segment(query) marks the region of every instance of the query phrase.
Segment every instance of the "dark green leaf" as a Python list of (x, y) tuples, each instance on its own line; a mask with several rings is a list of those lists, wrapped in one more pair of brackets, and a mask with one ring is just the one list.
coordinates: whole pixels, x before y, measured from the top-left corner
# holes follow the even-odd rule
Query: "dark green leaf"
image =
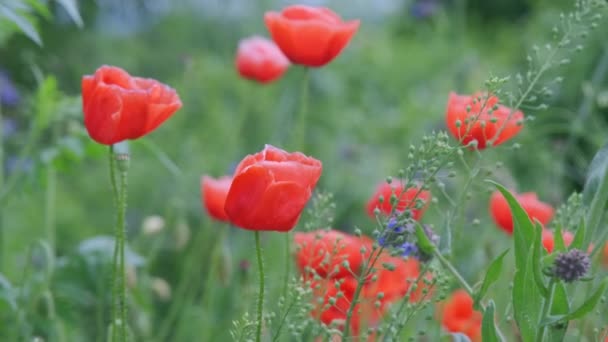
[(18, 26), (21, 31), (33, 41), (37, 44), (41, 46), (42, 42), (40, 37), (37, 31), (32, 23), (22, 15), (16, 12), (12, 9), (7, 6), (0, 4), (0, 17), (2, 16), (6, 18)]
[[(482, 341), (487, 342), (498, 342), (503, 340), (500, 338), (495, 324), (494, 317), (495, 306), (494, 301), (490, 300), (487, 305), (484, 311), (482, 323)], [(503, 257), (506, 252), (503, 253)]]
[(479, 290), (475, 295), (476, 301), (481, 300), (491, 285), (498, 280), (502, 270), (503, 260), (509, 250), (506, 250), (498, 256), (495, 260), (493, 260), (485, 274), (483, 282)]

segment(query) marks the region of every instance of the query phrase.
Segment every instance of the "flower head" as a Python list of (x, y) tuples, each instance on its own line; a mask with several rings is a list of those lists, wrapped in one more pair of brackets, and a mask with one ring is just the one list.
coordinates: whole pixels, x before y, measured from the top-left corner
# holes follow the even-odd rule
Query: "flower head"
[(501, 144), (517, 135), (521, 129), (524, 117), (523, 113), (498, 104), (499, 100), (496, 96), (490, 96), (479, 94), (475, 94), (471, 96), (457, 94), (452, 92), (449, 96), (446, 113), (446, 121), (447, 127), (451, 134), (465, 146), (469, 145), (471, 142), (476, 141), (476, 148), (480, 150), (488, 147), (490, 142), (494, 146)]
[(241, 40), (239, 43), (235, 62), (237, 70), (242, 77), (262, 83), (269, 83), (281, 77), (289, 66), (290, 62), (273, 41), (259, 36), (254, 36)]
[(121, 68), (110, 66), (102, 66), (92, 75), (87, 75), (82, 78), (82, 92), (84, 119), (84, 124), (91, 138), (101, 144), (110, 145), (129, 139), (137, 139), (153, 131), (157, 128), (183, 106), (175, 90), (164, 84), (152, 79), (133, 77)]
[(208, 214), (213, 218), (220, 221), (227, 221), (229, 220), (224, 208), (228, 192), (232, 183), (232, 176), (224, 176), (216, 179), (206, 175), (201, 178), (201, 190), (203, 206), (204, 206)]
[(264, 17), (265, 23), (273, 39), (279, 47), (291, 62), (311, 67), (320, 67), (329, 63), (343, 50), (357, 30), (360, 24), (358, 20), (345, 22), (336, 14), (328, 8), (299, 5), (294, 5), (285, 8), (280, 12), (267, 12)]
[[(430, 203), (431, 195), (430, 191), (422, 190), (417, 187), (412, 187), (405, 189), (403, 185), (400, 181), (392, 181), (390, 184), (385, 182), (381, 184), (377, 187), (376, 191), (369, 200), (366, 207), (368, 216), (375, 219), (375, 209), (379, 209), (384, 215), (391, 215), (394, 209), (397, 214), (399, 214), (406, 210), (410, 210), (411, 216), (414, 220), (420, 220)], [(391, 203), (391, 196), (395, 196), (396, 200), (396, 204)]]
[(245, 157), (236, 168), (231, 185), (226, 198), (224, 209), (231, 223), (244, 229), (253, 230), (271, 230), (284, 232), (290, 230), (295, 226), (321, 175), (322, 169), (322, 163), (318, 160), (298, 152), (291, 153), (267, 144), (263, 151)]
[(352, 236), (336, 230), (319, 230), (311, 232), (296, 232), (294, 235), (294, 243), (296, 247), (296, 262), (301, 273), (307, 277), (317, 275), (324, 278), (341, 278), (353, 274), (358, 274), (364, 261), (369, 257), (372, 249), (372, 240), (366, 237), (360, 237)]
[(553, 268), (553, 272), (556, 277), (565, 281), (566, 282), (572, 282), (581, 278), (587, 273), (591, 265), (588, 254), (578, 249), (571, 249), (573, 250), (558, 254), (554, 262)]
[[(531, 220), (538, 220), (543, 226), (549, 223), (553, 216), (554, 210), (552, 206), (539, 200), (536, 193), (529, 192), (527, 193), (518, 194), (514, 193), (515, 197), (526, 213), (527, 213)], [(497, 225), (510, 235), (513, 231), (513, 220), (511, 210), (505, 198), (499, 191), (495, 191), (490, 198), (490, 214)]]
[(456, 291), (446, 300), (441, 309), (441, 323), (446, 330), (452, 333), (462, 333), (468, 336), (473, 341), (481, 341), (481, 331), (482, 313), (473, 309), (473, 300), (467, 292), (461, 289)]

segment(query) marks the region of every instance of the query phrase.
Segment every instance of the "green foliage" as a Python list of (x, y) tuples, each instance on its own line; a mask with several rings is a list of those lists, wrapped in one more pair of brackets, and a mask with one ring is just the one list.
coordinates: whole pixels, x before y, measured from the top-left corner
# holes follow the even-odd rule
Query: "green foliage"
[[(534, 191), (551, 204), (562, 203), (572, 191), (582, 191), (576, 182), (589, 161), (588, 154), (605, 144), (606, 108), (600, 100), (608, 87), (602, 74), (606, 6), (597, 1), (578, 1), (572, 11), (570, 1), (543, 1), (508, 12), (519, 13), (517, 21), (505, 20), (504, 13), (483, 13), (482, 6), (467, 9), (448, 6), (423, 21), (400, 11), (378, 20), (366, 18), (352, 43), (334, 63), (310, 72), (309, 139), (304, 152), (323, 161), (324, 171), (317, 190), (297, 229), (307, 231), (329, 227), (369, 235), (385, 223), (367, 219), (363, 208), (375, 186), (390, 174), (410, 185), (421, 185), (433, 193), (433, 202), (415, 231), (417, 246), (427, 254), (443, 254), (422, 266), (430, 269), (433, 299), (411, 304), (406, 296), (387, 310), (388, 315), (369, 330), (380, 339), (399, 341), (415, 338), (421, 329), (429, 340), (470, 341), (466, 334), (447, 332), (439, 317), (441, 301), (454, 289), (482, 280), (473, 295), (477, 309), (483, 313), (482, 334), (484, 341), (543, 339), (551, 341), (592, 339), (608, 323), (602, 315), (592, 315), (606, 289), (605, 271), (595, 264), (590, 280), (591, 291), (553, 279), (551, 273), (556, 253), (593, 244), (598, 254), (603, 246), (605, 192), (599, 190), (606, 173), (606, 147), (592, 161), (583, 195), (572, 194), (553, 219), (554, 253), (546, 255), (541, 243), (541, 227), (535, 225), (504, 187), (497, 186), (508, 200), (516, 224), (512, 239), (496, 229), (488, 211), (486, 177), (522, 191)], [(211, 220), (200, 207), (200, 174), (229, 175), (231, 166), (266, 143), (282, 146), (289, 140), (299, 92), (301, 71), (293, 67), (279, 83), (263, 87), (240, 79), (234, 69), (234, 52), (240, 36), (266, 33), (260, 15), (271, 6), (250, 5), (238, 19), (230, 18), (227, 10), (213, 17), (176, 5), (164, 16), (151, 17), (153, 5), (136, 0), (132, 4), (145, 23), (120, 33), (105, 31), (111, 26), (102, 20), (112, 9), (74, 0), (44, 1), (2, 1), (0, 5), (0, 62), (24, 96), (18, 108), (2, 108), (3, 123), (16, 122), (18, 130), (3, 139), (7, 178), (0, 188), (0, 227), (4, 232), (7, 258), (0, 276), (0, 323), (0, 340), (104, 340), (108, 333), (110, 309), (111, 228), (115, 219), (107, 177), (106, 149), (90, 140), (82, 124), (81, 75), (91, 73), (101, 64), (119, 65), (134, 75), (157, 78), (177, 88), (185, 107), (151, 136), (128, 143), (133, 160), (130, 178), (128, 224), (130, 279), (128, 307), (133, 340), (251, 340), (255, 333), (255, 265), (251, 235)], [(448, 92), (471, 93), (484, 88), (499, 95), (503, 104), (523, 110), (528, 118), (514, 143), (475, 152), (459, 146), (444, 130), (445, 102)], [(291, 276), (287, 296), (283, 296), (285, 251), (283, 235), (269, 234), (262, 237), (268, 267), (265, 330), (268, 340), (313, 341), (317, 336), (328, 340), (340, 332), (309, 317), (314, 299), (309, 288)], [(151, 216), (163, 218), (163, 229), (150, 233), (140, 226)], [(59, 10), (83, 30), (53, 21)], [(430, 225), (441, 239), (435, 246), (421, 225)], [(561, 231), (573, 231), (575, 238), (566, 248)], [(46, 233), (56, 230), (55, 243)]]
[[(479, 289), (476, 293), (474, 298), (476, 302), (482, 299), (492, 284), (496, 282), (499, 278), (501, 274), (503, 266), (503, 259), (507, 254), (509, 250), (505, 250), (504, 252), (500, 254), (497, 258), (492, 261), (486, 272), (482, 283)], [(494, 308), (491, 309), (494, 310)]]
[[(482, 329), (482, 340), (488, 342), (496, 342), (504, 340), (499, 337), (496, 329), (495, 320), (495, 306), (494, 302), (490, 300), (487, 305), (485, 309), (483, 314)], [(501, 255), (504, 256), (506, 252)]]

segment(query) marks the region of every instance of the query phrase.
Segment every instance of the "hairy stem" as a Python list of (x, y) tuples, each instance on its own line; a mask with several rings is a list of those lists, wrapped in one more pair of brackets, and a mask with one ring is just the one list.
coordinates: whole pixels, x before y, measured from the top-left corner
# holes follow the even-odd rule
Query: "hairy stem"
[(262, 256), (262, 252), (260, 240), (260, 232), (255, 230), (255, 240), (257, 260), (259, 272), (259, 289), (257, 307), (257, 319), (256, 338), (256, 342), (261, 342), (262, 333), (263, 317), (264, 288), (264, 269)]

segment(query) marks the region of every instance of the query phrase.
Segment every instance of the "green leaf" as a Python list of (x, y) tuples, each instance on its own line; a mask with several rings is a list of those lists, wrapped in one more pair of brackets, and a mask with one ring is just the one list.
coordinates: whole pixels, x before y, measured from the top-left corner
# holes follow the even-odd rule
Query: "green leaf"
[(583, 304), (573, 311), (567, 315), (567, 320), (571, 320), (581, 318), (594, 309), (597, 304), (601, 299), (608, 285), (608, 278), (604, 278), (596, 290)]
[(476, 302), (482, 299), (485, 294), (491, 285), (498, 280), (502, 270), (503, 260), (509, 250), (507, 249), (502, 253), (495, 259), (493, 260), (485, 274), (485, 276), (481, 286), (479, 290), (475, 295), (475, 300)]
[(42, 42), (40, 37), (37, 31), (32, 23), (26, 18), (9, 7), (4, 5), (0, 4), (0, 20), (2, 16), (12, 22), (27, 36), (38, 45), (42, 46)]
[(53, 116), (56, 112), (57, 104), (61, 96), (60, 92), (59, 92), (56, 79), (50, 75), (44, 79), (37, 90), (35, 98), (36, 100), (36, 115), (34, 123), (35, 128), (39, 130), (47, 128)]
[(554, 232), (554, 244), (553, 253), (566, 251), (566, 248), (565, 243), (563, 239), (563, 229), (561, 225), (558, 225)]
[(584, 241), (585, 237), (586, 227), (585, 223), (583, 219), (581, 219), (581, 221), (576, 232), (573, 240), (570, 246), (570, 248), (574, 248), (582, 250), (584, 249)]
[(541, 251), (542, 227), (537, 221), (535, 232), (535, 238), (533, 246), (532, 270), (534, 275), (534, 279), (537, 287), (539, 291), (543, 297), (548, 298), (549, 292), (545, 284), (542, 272), (541, 263)]
[(604, 278), (600, 285), (596, 290), (583, 304), (573, 311), (565, 315), (557, 315), (549, 317), (540, 324), (544, 325), (549, 325), (566, 322), (575, 319), (581, 318), (592, 311), (600, 300), (608, 285), (608, 278)]
[[(563, 282), (559, 282), (554, 285), (553, 299), (552, 304), (550, 311), (550, 316), (562, 316), (568, 313), (570, 308), (570, 304), (565, 286)], [(549, 341), (554, 342), (562, 342), (566, 333), (568, 323), (567, 321), (562, 324), (554, 325), (548, 330), (549, 334)]]
[(513, 218), (514, 226), (513, 236), (515, 260), (515, 271), (513, 285), (513, 304), (514, 316), (520, 331), (521, 336), (523, 341), (535, 341), (538, 330), (538, 323), (540, 319), (540, 313), (543, 298), (539, 290), (535, 276), (535, 267), (540, 268), (538, 264), (540, 261), (540, 253), (534, 253), (535, 242), (537, 241), (538, 233), (526, 213), (511, 193), (501, 185), (495, 182), (489, 181), (495, 185), (505, 198), (510, 207)]
[(491, 183), (495, 185), (508, 202), (513, 217), (514, 227), (513, 235), (515, 248), (515, 259), (517, 268), (523, 268), (527, 262), (528, 254), (532, 252), (530, 248), (535, 240), (534, 227), (527, 214), (520, 205), (513, 195), (505, 188), (501, 185), (495, 182), (489, 181)]
[(83, 22), (81, 17), (75, 0), (57, 0), (58, 3), (65, 9), (67, 13), (77, 26), (81, 28), (83, 27)]
[(425, 232), (423, 228), (420, 224), (416, 224), (416, 236), (418, 244), (419, 249), (423, 252), (429, 254), (433, 254), (434, 250), (436, 247), (429, 239)]
[[(495, 306), (494, 301), (490, 300), (487, 305), (484, 311), (482, 323), (482, 341), (487, 342), (498, 342), (503, 340), (500, 338), (495, 324), (494, 317)], [(506, 250), (503, 254), (503, 257), (506, 253)]]
[(589, 243), (599, 229), (601, 219), (604, 214), (608, 200), (608, 144), (606, 144), (595, 155), (590, 165), (585, 185), (583, 191), (583, 203), (589, 206), (586, 217), (586, 231), (585, 242)]

